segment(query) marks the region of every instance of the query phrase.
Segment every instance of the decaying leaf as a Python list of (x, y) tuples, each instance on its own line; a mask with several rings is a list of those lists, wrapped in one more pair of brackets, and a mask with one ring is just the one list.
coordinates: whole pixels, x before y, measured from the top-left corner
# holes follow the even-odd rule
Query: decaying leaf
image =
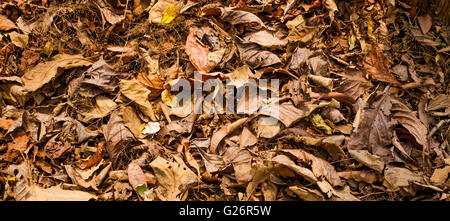
[(175, 162), (170, 162), (160, 157), (158, 157), (152, 162), (150, 164), (154, 172), (159, 184), (166, 190), (164, 195), (165, 199), (171, 201), (176, 201), (180, 200), (178, 195), (184, 191), (183, 188), (185, 188), (189, 185), (194, 183), (197, 181), (197, 177), (183, 162), (180, 158), (174, 158), (179, 160)]
[(121, 153), (123, 151), (124, 151), (128, 144), (135, 140), (133, 135), (125, 125), (124, 125), (122, 117), (117, 112), (113, 112), (110, 117), (108, 123), (102, 127), (102, 129), (106, 142), (106, 149), (110, 158), (115, 162)]

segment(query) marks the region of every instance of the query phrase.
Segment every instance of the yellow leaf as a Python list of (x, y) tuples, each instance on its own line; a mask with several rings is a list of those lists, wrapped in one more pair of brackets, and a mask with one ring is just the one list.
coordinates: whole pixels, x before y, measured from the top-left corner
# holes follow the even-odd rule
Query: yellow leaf
[(44, 52), (47, 56), (49, 58), (53, 52), (53, 48), (49, 40), (45, 45), (44, 48)]
[(435, 57), (435, 62), (438, 62), (440, 58), (439, 54), (438, 53)]
[(311, 123), (316, 127), (319, 129), (323, 130), (325, 133), (330, 135), (332, 134), (332, 130), (331, 127), (328, 126), (323, 119), (319, 114), (315, 114), (311, 116)]
[(161, 99), (163, 102), (165, 104), (169, 106), (174, 107), (177, 102), (175, 101), (177, 101), (177, 97), (175, 95), (171, 94), (171, 92), (167, 90), (164, 90), (161, 94)]
[(161, 23), (166, 24), (170, 23), (175, 17), (176, 17), (177, 13), (176, 9), (177, 10), (175, 5), (173, 5), (168, 7), (164, 10), (163, 15), (161, 21)]
[(8, 181), (16, 182), (14, 181), (16, 181), (15, 176), (8, 176)]

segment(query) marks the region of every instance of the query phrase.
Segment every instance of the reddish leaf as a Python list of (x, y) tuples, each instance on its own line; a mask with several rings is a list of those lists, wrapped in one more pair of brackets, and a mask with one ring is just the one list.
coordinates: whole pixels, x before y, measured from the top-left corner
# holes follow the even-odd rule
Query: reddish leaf
[(189, 29), (189, 34), (187, 38), (185, 49), (187, 55), (188, 55), (191, 62), (196, 69), (203, 73), (207, 73), (208, 54), (209, 52), (208, 48), (196, 39), (195, 32), (193, 28)]
[(104, 141), (103, 141), (99, 143), (97, 148), (97, 152), (92, 155), (88, 160), (78, 165), (79, 168), (84, 169), (92, 166), (97, 164), (97, 163), (101, 161), (102, 157), (102, 155), (105, 143)]

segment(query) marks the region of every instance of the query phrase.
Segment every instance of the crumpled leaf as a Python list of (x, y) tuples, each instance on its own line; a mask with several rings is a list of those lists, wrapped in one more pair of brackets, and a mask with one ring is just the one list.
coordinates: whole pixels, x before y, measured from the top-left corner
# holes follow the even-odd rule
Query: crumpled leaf
[(300, 161), (305, 163), (311, 165), (311, 167), (312, 171), (317, 178), (325, 177), (333, 186), (342, 186), (343, 184), (336, 171), (332, 165), (326, 161), (300, 149), (283, 149), (282, 151), (290, 154), (294, 156)]
[(313, 189), (309, 189), (305, 187), (299, 186), (290, 186), (288, 189), (294, 193), (301, 199), (304, 201), (323, 201), (325, 200), (322, 194), (320, 191)]
[(247, 121), (248, 118), (242, 118), (230, 124), (223, 126), (217, 131), (212, 135), (211, 139), (210, 150), (212, 153), (216, 153), (216, 150), (220, 143), (224, 137), (231, 133), (238, 128)]
[(152, 106), (148, 99), (148, 95), (152, 92), (142, 85), (139, 81), (135, 79), (130, 79), (132, 80), (120, 80), (119, 84), (120, 90), (125, 96), (137, 104), (139, 108), (145, 115), (149, 117), (154, 121), (156, 121), (154, 115)]
[(97, 164), (101, 161), (104, 148), (105, 144), (105, 142), (101, 142), (98, 144), (97, 151), (97, 152), (90, 156), (87, 161), (85, 161), (78, 165), (79, 168), (81, 169), (85, 169), (92, 166)]
[(120, 154), (124, 151), (129, 143), (133, 142), (135, 138), (128, 128), (125, 127), (122, 117), (117, 112), (113, 112), (110, 117), (108, 123), (102, 127), (102, 131), (105, 137), (106, 142), (106, 149), (110, 158), (115, 163)]
[(250, 42), (237, 38), (236, 37), (240, 57), (244, 62), (253, 68), (264, 67), (270, 66), (281, 63), (281, 61), (279, 57), (275, 54), (269, 51), (262, 49), (258, 44)]
[(328, 126), (323, 119), (319, 114), (313, 114), (311, 117), (311, 123), (316, 127), (319, 129), (323, 130), (325, 133), (330, 135), (332, 134), (332, 130), (331, 127)]
[(253, 177), (252, 158), (251, 154), (246, 150), (241, 150), (238, 154), (236, 158), (232, 162), (235, 173), (235, 176), (238, 183), (243, 184), (247, 183), (251, 181)]
[(92, 189), (98, 191), (98, 187), (100, 186), (110, 170), (112, 165), (109, 161), (106, 165), (102, 159), (98, 164), (89, 168), (83, 169), (75, 167), (71, 165), (65, 165), (64, 167), (68, 176), (69, 176), (72, 181), (72, 183), (86, 189)]
[[(178, 201), (181, 199), (177, 196), (183, 192), (186, 187), (191, 184), (197, 182), (197, 176), (184, 164), (183, 160), (179, 159), (174, 162), (168, 161), (161, 157), (159, 157), (150, 163), (150, 165), (154, 172), (159, 184), (165, 189), (164, 193), (166, 200), (171, 201)], [(177, 159), (176, 155), (174, 159)]]
[[(117, 88), (118, 84), (118, 78), (119, 74), (115, 72), (113, 68), (102, 59), (100, 59), (93, 64), (82, 76), (78, 85), (80, 94), (86, 97), (93, 97), (103, 92), (112, 93)], [(75, 90), (76, 88), (72, 89)]]
[(95, 98), (95, 105), (92, 109), (87, 112), (83, 112), (79, 113), (84, 116), (83, 117), (80, 121), (87, 122), (88, 122), (94, 119), (101, 118), (102, 118), (106, 116), (111, 112), (115, 110), (118, 106), (113, 100), (107, 97), (100, 95)]
[(408, 187), (412, 182), (416, 182), (423, 183), (424, 181), (422, 176), (409, 170), (409, 169), (398, 167), (388, 165), (385, 170), (384, 172), (384, 176), (387, 182), (392, 186), (394, 191), (398, 190), (400, 188)]
[(278, 119), (287, 127), (291, 126), (303, 118), (309, 116), (315, 109), (327, 106), (334, 107), (338, 104), (336, 100), (333, 100), (328, 102), (322, 102), (318, 104), (310, 103), (306, 103), (300, 106), (301, 109), (295, 107), (291, 102), (287, 102), (280, 104), (277, 112), (274, 106), (270, 104), (260, 109), (259, 114), (270, 116)]
[(261, 31), (252, 32), (245, 35), (243, 39), (248, 42), (256, 43), (257, 44), (263, 47), (270, 48), (280, 48), (287, 45), (287, 42), (288, 44), (287, 38), (280, 39), (282, 38), (276, 34), (278, 33), (267, 31), (269, 30), (259, 30)]
[(8, 33), (12, 43), (18, 47), (22, 48), (26, 48), (27, 47), (29, 38), (28, 35), (24, 34), (20, 34), (16, 32), (15, 32)]
[(375, 155), (369, 153), (369, 151), (365, 150), (355, 150), (349, 149), (348, 151), (352, 157), (364, 165), (381, 173), (382, 173), (383, 170), (385, 165), (382, 159), (379, 157)]
[(308, 181), (314, 184), (318, 181), (316, 177), (311, 170), (307, 169), (308, 168), (301, 167), (297, 165), (288, 157), (284, 155), (278, 155), (271, 159), (274, 162), (285, 166), (292, 170), (304, 178)]
[(91, 64), (91, 62), (80, 55), (76, 55), (58, 54), (60, 55), (55, 55), (51, 61), (40, 63), (33, 68), (27, 72), (22, 76), (23, 85), (23, 89), (28, 92), (33, 92), (39, 89), (52, 80), (62, 74), (64, 70), (78, 67), (87, 66)]
[(400, 84), (396, 79), (391, 72), (387, 63), (387, 60), (382, 51), (380, 47), (374, 45), (373, 48), (365, 58), (364, 61), (364, 68), (369, 75), (372, 80), (386, 82), (395, 85), (400, 85)]
[(221, 19), (234, 25), (239, 24), (247, 24), (254, 23), (260, 25), (261, 27), (265, 27), (264, 23), (263, 22), (259, 17), (252, 13), (245, 11), (239, 10), (233, 7), (228, 7), (224, 8), (220, 8), (221, 12), (221, 16), (220, 17)]

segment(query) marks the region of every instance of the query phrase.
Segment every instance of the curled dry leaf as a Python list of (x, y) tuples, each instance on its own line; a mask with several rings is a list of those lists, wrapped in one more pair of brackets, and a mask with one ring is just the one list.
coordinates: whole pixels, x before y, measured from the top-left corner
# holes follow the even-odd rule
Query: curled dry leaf
[(103, 141), (99, 143), (97, 147), (97, 152), (90, 156), (88, 160), (78, 165), (79, 168), (84, 169), (85, 169), (92, 166), (97, 164), (101, 161), (104, 148), (105, 144), (105, 142)]
[(307, 164), (311, 165), (312, 171), (317, 178), (325, 177), (333, 186), (342, 186), (343, 184), (333, 166), (325, 160), (324, 160), (304, 151), (300, 149), (285, 149), (281, 151), (291, 154), (296, 157), (296, 159)]
[(231, 133), (245, 123), (248, 119), (249, 118), (242, 118), (234, 122), (221, 127), (221, 128), (212, 135), (211, 139), (210, 150), (212, 153), (216, 153), (217, 149), (217, 148), (224, 137)]
[(104, 135), (106, 142), (106, 149), (110, 158), (115, 163), (120, 154), (124, 151), (128, 144), (134, 141), (135, 138), (128, 128), (125, 127), (122, 117), (117, 112), (113, 112), (110, 117), (108, 123), (102, 127), (102, 131)]
[(279, 57), (275, 54), (269, 51), (262, 48), (258, 44), (250, 42), (237, 38), (236, 40), (238, 47), (239, 53), (242, 60), (247, 64), (253, 68), (264, 67), (266, 67), (281, 63), (281, 61)]

